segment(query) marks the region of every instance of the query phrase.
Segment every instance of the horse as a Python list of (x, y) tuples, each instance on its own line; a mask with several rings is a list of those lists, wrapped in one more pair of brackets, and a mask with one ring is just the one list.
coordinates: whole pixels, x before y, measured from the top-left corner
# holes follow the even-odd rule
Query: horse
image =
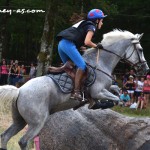
[[(50, 114), (72, 108), (76, 106), (80, 103), (76, 100), (70, 100), (71, 93), (66, 94), (62, 93), (55, 83), (50, 77), (46, 76), (41, 76), (30, 80), (23, 85), (19, 88), (9, 85), (5, 85), (0, 87), (0, 101), (3, 102), (8, 101), (11, 105), (12, 117), (13, 121), (12, 125), (5, 131), (0, 135), (1, 141), (1, 150), (7, 149), (7, 144), (11, 137), (18, 133), (20, 131), (28, 124), (28, 130), (21, 138), (18, 142), (22, 150), (27, 150), (27, 146), (29, 141), (39, 134), (45, 123)], [(95, 68), (96, 78), (94, 83), (88, 88), (88, 92), (93, 99), (97, 101), (100, 100), (106, 100), (119, 101), (118, 96), (112, 94), (109, 90), (113, 79), (111, 75), (115, 67), (120, 60), (123, 59), (128, 62), (132, 65), (137, 69), (140, 67), (145, 73), (149, 68), (146, 61), (144, 57), (143, 50), (140, 44), (140, 40), (143, 34), (134, 34), (128, 31), (124, 31), (116, 29), (103, 35), (103, 38), (101, 42), (104, 48), (101, 50), (94, 48), (87, 49), (83, 55), (86, 62)]]

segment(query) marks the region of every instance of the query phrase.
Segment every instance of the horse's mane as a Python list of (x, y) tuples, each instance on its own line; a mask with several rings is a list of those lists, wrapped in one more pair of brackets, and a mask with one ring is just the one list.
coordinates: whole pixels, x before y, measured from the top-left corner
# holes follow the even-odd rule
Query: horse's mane
[(121, 40), (128, 40), (133, 38), (133, 39), (137, 38), (137, 36), (130, 32), (125, 30), (125, 31), (118, 29), (114, 29), (114, 30), (110, 32), (103, 35), (103, 38), (101, 42), (103, 46), (111, 45), (112, 44)]
[[(114, 29), (114, 30), (107, 33), (103, 35), (103, 38), (101, 42), (104, 47), (112, 44), (119, 41), (120, 40), (126, 40), (130, 39), (134, 38), (133, 39), (137, 38), (137, 35), (135, 35), (132, 33), (128, 31), (124, 31), (119, 29)], [(83, 53), (86, 54), (90, 53), (96, 50), (95, 49), (95, 48), (91, 48), (87, 50)]]

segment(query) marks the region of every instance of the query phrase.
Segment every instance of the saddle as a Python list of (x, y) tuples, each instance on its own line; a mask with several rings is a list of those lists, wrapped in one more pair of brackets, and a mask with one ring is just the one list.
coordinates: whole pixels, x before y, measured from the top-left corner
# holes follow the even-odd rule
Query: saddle
[[(63, 93), (71, 93), (73, 91), (74, 87), (74, 83), (76, 71), (76, 68), (72, 62), (68, 61), (66, 64), (61, 67), (49, 67), (49, 74), (47, 76), (51, 77), (56, 84)], [(95, 81), (96, 77), (95, 71), (94, 68), (93, 68), (87, 64), (87, 69), (82, 81), (83, 84), (82, 89), (83, 97), (86, 102), (86, 103), (90, 101), (90, 99), (86, 91), (87, 87), (91, 86)], [(80, 108), (84, 104), (86, 104), (82, 100)]]
[[(68, 94), (66, 93), (70, 93), (72, 92), (74, 88), (74, 84), (76, 69), (74, 65), (69, 63), (64, 65), (65, 66), (60, 67), (56, 68), (58, 67), (49, 67), (49, 74), (47, 76), (52, 78), (53, 80), (58, 86), (62, 92)], [(82, 88), (83, 90), (87, 87), (91, 86), (94, 82), (96, 78), (96, 76), (94, 68), (91, 68), (93, 67), (87, 65), (87, 70), (84, 77), (82, 83), (83, 81), (83, 86)]]
[(75, 66), (71, 61), (67, 61), (63, 66), (59, 67), (51, 67), (51, 65), (48, 69), (50, 74), (54, 74), (54, 75), (66, 72), (74, 81), (76, 71)]

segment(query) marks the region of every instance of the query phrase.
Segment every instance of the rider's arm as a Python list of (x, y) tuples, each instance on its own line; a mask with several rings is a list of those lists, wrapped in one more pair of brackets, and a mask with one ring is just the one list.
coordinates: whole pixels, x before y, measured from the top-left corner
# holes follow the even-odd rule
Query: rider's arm
[(92, 42), (92, 38), (94, 34), (94, 32), (92, 31), (88, 31), (84, 42), (86, 46), (92, 47), (96, 47), (97, 45), (96, 44)]

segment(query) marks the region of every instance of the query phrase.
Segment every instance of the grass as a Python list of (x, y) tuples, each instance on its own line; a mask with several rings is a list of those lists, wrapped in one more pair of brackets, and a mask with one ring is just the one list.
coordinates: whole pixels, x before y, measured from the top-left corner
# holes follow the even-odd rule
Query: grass
[[(8, 141), (7, 149), (10, 150), (20, 150), (20, 148), (18, 142), (23, 135), (26, 131), (24, 128), (23, 130), (18, 133), (18, 134), (11, 138), (9, 142)], [(0, 113), (0, 134), (4, 131), (10, 126), (11, 122), (12, 122), (11, 117), (9, 113), (8, 114), (4, 113)], [(29, 150), (35, 150), (31, 147), (33, 147), (33, 143), (32, 141), (29, 145)]]
[(150, 105), (147, 109), (139, 110), (141, 109), (135, 110), (137, 109), (131, 109), (128, 107), (114, 106), (116, 107), (114, 107), (111, 109), (119, 113), (132, 117), (150, 117)]
[[(140, 111), (138, 108), (138, 110), (134, 109), (130, 109), (129, 107), (125, 107), (115, 106), (111, 109), (117, 112), (128, 116), (135, 117), (150, 117), (150, 105), (149, 105), (147, 109), (144, 109)], [(118, 86), (121, 87), (122, 87), (122, 80), (119, 78), (117, 78)], [(150, 100), (149, 99), (149, 104), (150, 104)]]

